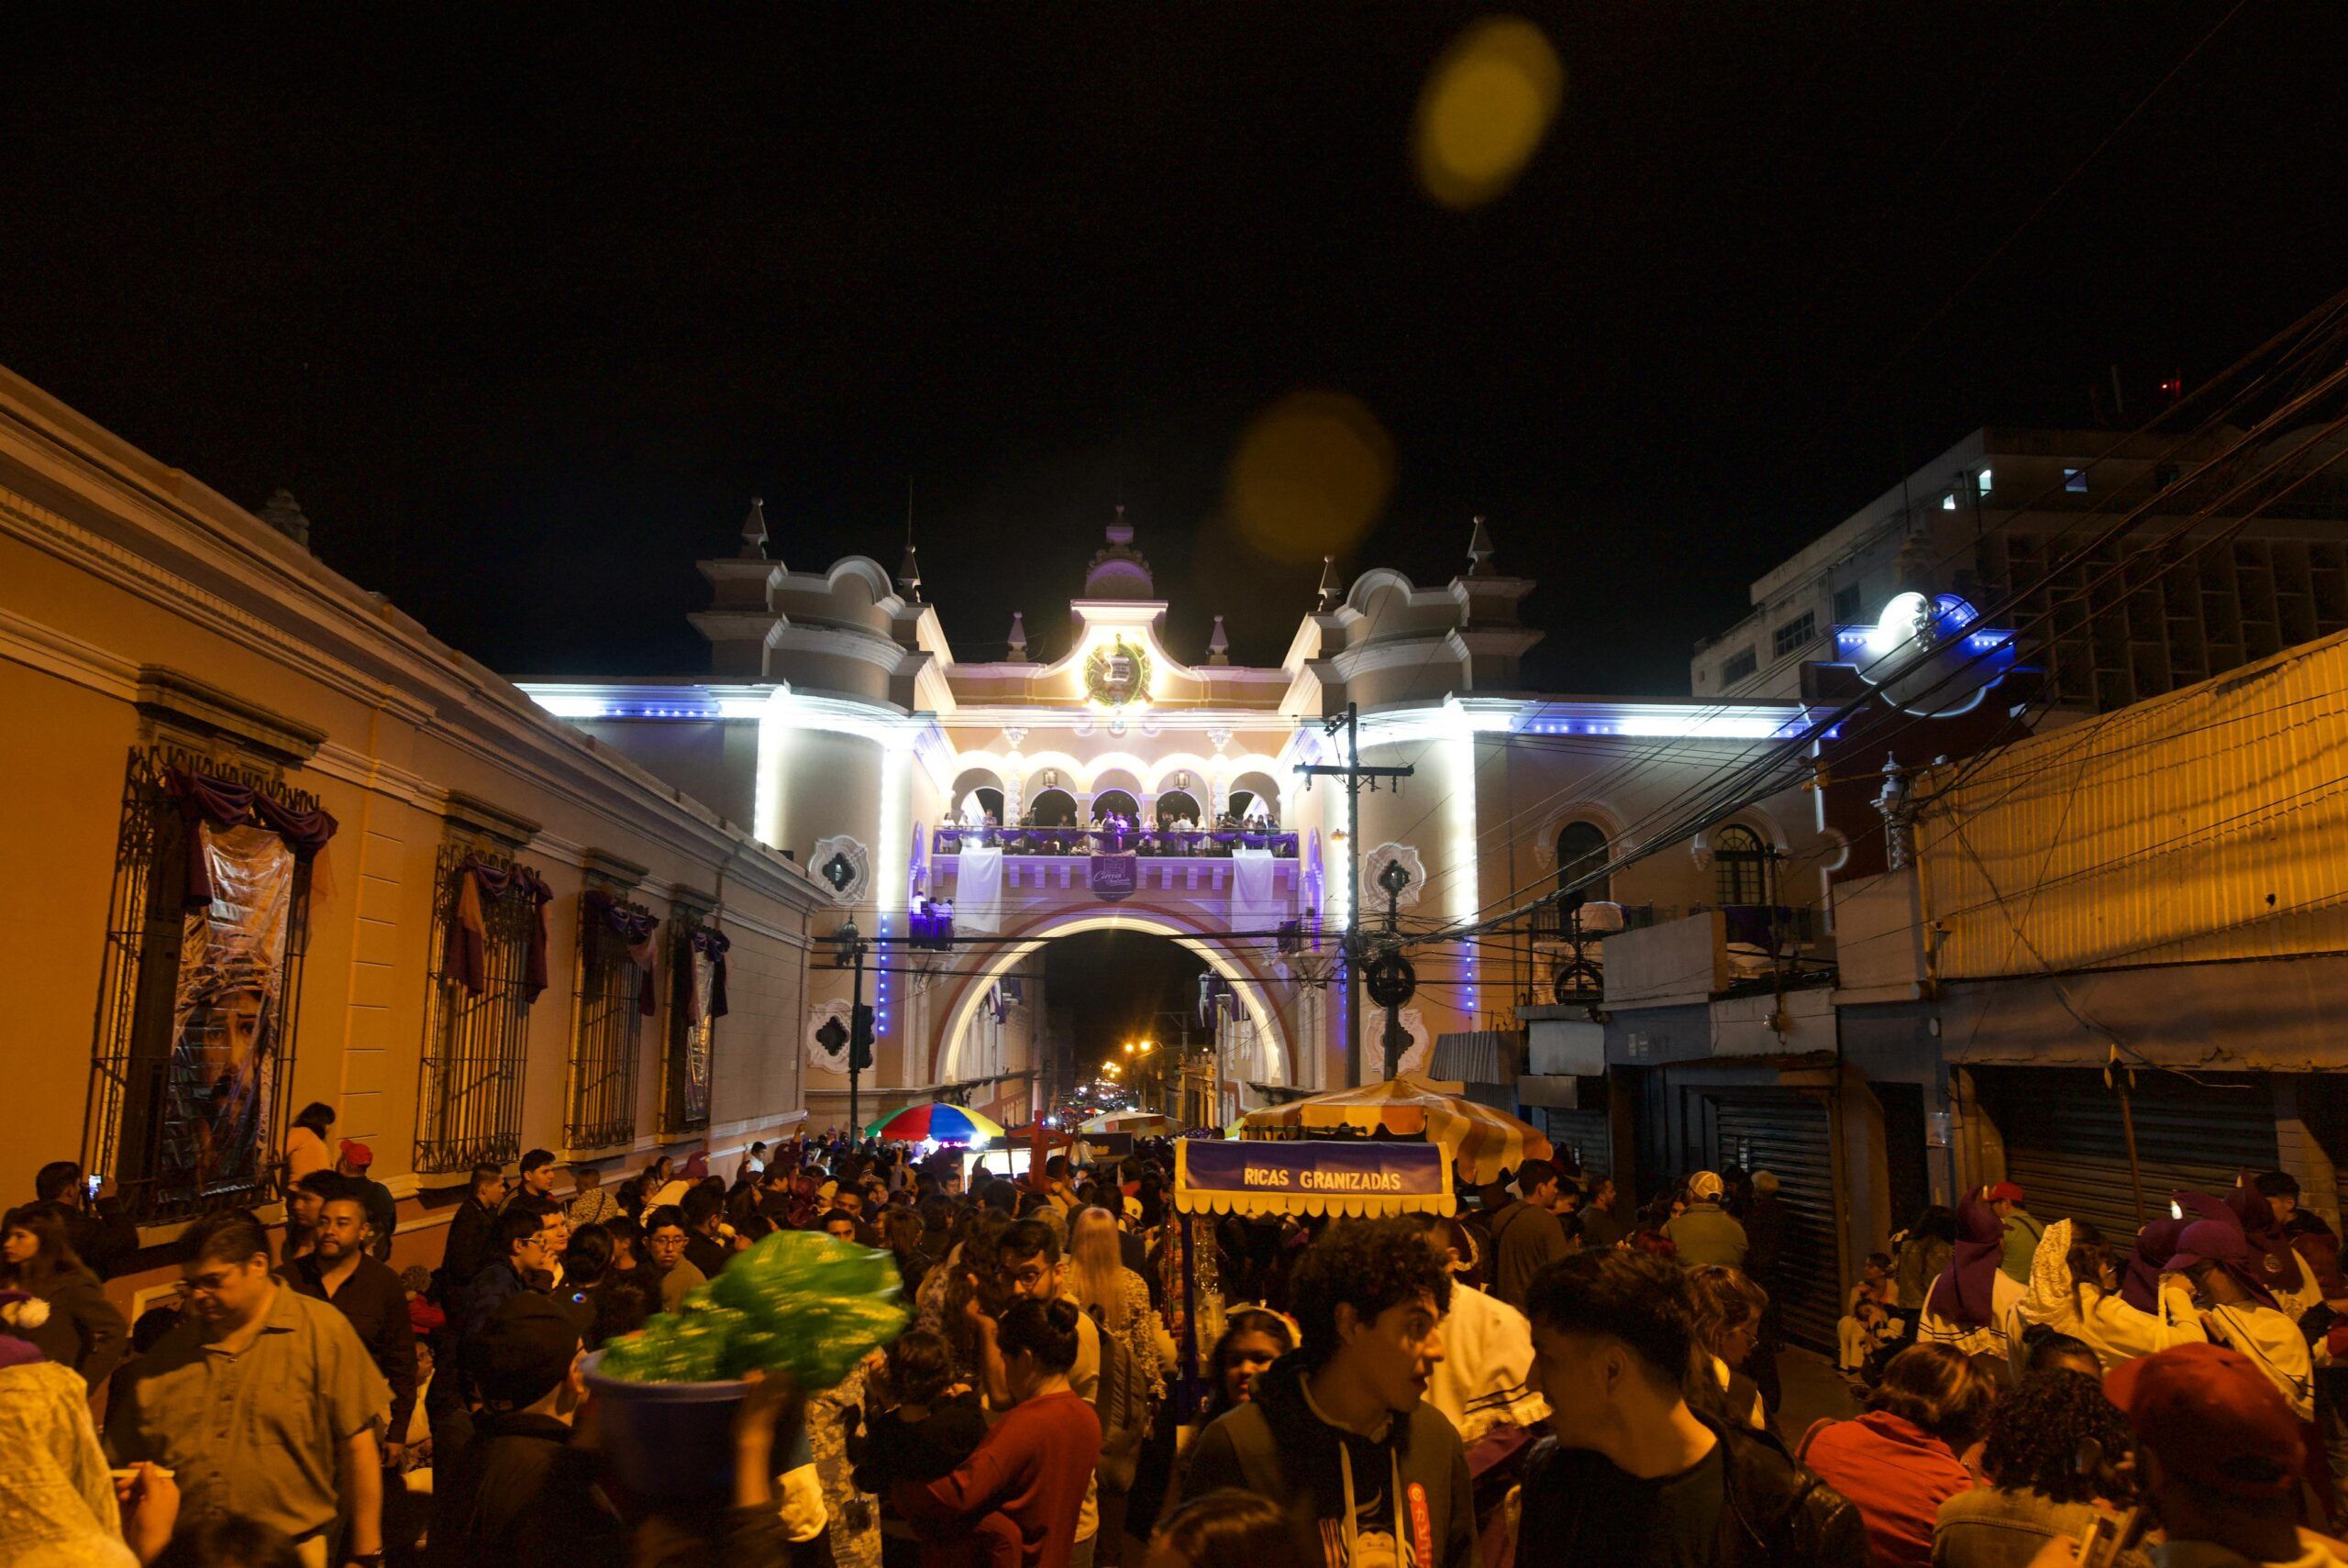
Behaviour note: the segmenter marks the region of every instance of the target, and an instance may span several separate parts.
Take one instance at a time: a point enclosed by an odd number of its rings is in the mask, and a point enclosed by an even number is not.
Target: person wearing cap
[[[1700,1170],[1689,1178],[1687,1208],[1666,1223],[1662,1232],[1674,1245],[1676,1261],[1686,1270],[1709,1265],[1744,1269],[1750,1247],[1746,1231],[1724,1208],[1725,1184],[1719,1174]]]
[[[374,1160],[371,1147],[363,1143],[348,1138],[340,1140],[335,1169],[362,1206],[371,1233],[365,1248],[370,1256],[378,1260],[388,1259],[397,1227],[397,1205],[389,1188],[368,1175]]]
[[[2030,1284],[2035,1252],[2046,1227],[2025,1209],[2025,1191],[2012,1181],[2001,1181],[1988,1187],[1983,1195],[2001,1223],[2001,1270],[2008,1277],[2023,1286]]]
[[[2210,1341],[2235,1351],[2255,1365],[2281,1394],[2299,1421],[2312,1421],[2314,1413],[2310,1350],[2294,1318],[2282,1310],[2254,1268],[2252,1251],[2237,1223],[2215,1218],[2198,1220],[2185,1226],[2167,1268],[2190,1279]]]
[[[2243,1568],[2249,1564],[2288,1564],[2292,1568],[2342,1568],[2332,1544],[2298,1527],[2298,1494],[2306,1454],[2299,1424],[2270,1379],[2247,1357],[2226,1346],[2193,1343],[2124,1363],[2105,1377],[2106,1396],[2126,1415],[2136,1441],[2136,1484],[2156,1509],[2166,1539],[2151,1552],[2158,1568]]]

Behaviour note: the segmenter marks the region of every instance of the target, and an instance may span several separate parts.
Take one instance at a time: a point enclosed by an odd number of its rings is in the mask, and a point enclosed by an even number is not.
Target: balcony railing
[[[1292,832],[1231,830],[1171,831],[1091,830],[1069,827],[971,828],[940,827],[935,835],[934,856],[958,856],[965,843],[1002,848],[1006,856],[1074,856],[1134,854],[1164,857],[1229,857],[1235,849],[1269,850],[1276,858],[1294,858],[1299,853],[1299,835]]]

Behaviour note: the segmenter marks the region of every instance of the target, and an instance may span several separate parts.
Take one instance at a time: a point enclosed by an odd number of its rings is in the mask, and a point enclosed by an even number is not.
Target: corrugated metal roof
[[[1433,1077],[1472,1084],[1508,1086],[1512,1090],[1525,1058],[1525,1037],[1522,1032],[1486,1031],[1440,1034],[1436,1041]]]
[[[1939,973],[1953,978],[2348,950],[2348,638],[2333,635],[2184,690],[2015,744],[1931,801],[1916,832],[1931,916],[1942,928]]]

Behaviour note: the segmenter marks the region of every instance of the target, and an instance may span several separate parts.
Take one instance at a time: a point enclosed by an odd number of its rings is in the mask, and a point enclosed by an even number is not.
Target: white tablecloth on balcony
[[[956,933],[995,933],[1000,928],[1002,889],[1002,850],[999,847],[981,847],[966,838],[958,856],[956,889],[953,901]]]
[[[1234,931],[1269,931],[1288,916],[1278,897],[1275,856],[1269,849],[1234,849],[1231,861],[1233,871],[1230,922]]]

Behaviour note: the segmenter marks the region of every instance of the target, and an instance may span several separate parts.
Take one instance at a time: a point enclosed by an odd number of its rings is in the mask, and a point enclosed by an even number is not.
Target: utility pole
[[[1307,789],[1312,777],[1341,778],[1346,790],[1346,829],[1348,911],[1341,948],[1347,1026],[1346,1048],[1347,1087],[1360,1087],[1361,1077],[1359,972],[1361,965],[1360,915],[1362,848],[1359,840],[1358,797],[1365,784],[1374,791],[1379,778],[1396,781],[1413,775],[1412,766],[1363,767],[1359,762],[1357,704],[1349,700],[1342,717],[1324,721],[1324,732],[1334,737],[1342,727],[1346,736],[1346,760],[1344,766],[1299,764],[1296,770],[1307,777]]]
[[[852,920],[840,926],[832,936],[837,955],[836,967],[852,970],[851,1007],[847,1042],[849,1082],[849,1133],[852,1140],[861,1139],[860,1105],[860,1073],[872,1063],[873,1026],[872,1015],[863,1001],[864,964],[869,946]],[[836,1049],[826,1032],[836,1025],[836,1021],[818,1033],[828,1048]]]

